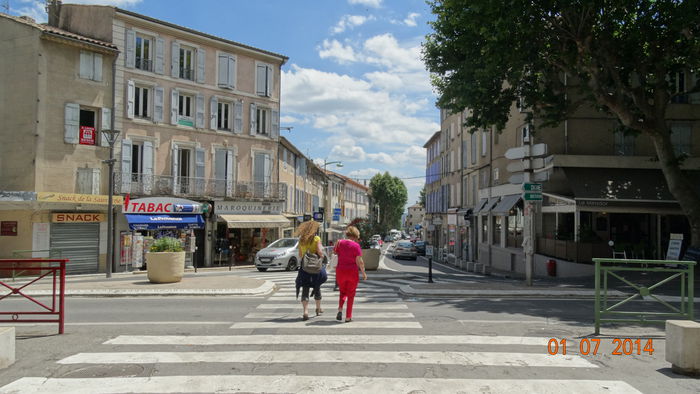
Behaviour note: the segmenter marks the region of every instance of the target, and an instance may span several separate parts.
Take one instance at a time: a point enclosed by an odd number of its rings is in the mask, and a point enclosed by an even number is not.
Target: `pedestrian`
[[[299,261],[302,262],[295,281],[296,287],[296,294],[298,298],[300,288],[302,289],[301,300],[303,311],[302,320],[308,320],[308,304],[310,296],[314,298],[316,305],[315,311],[317,316],[324,312],[321,307],[321,285],[326,282],[327,278],[325,267],[321,268],[320,272],[313,274],[309,273],[304,270],[304,257],[307,251],[323,259],[324,255],[320,237],[316,235],[319,228],[319,222],[311,220],[301,224],[296,231],[296,236],[299,237]]]
[[[336,279],[339,286],[339,305],[336,319],[341,321],[343,308],[345,301],[347,301],[346,317],[345,322],[352,322],[352,309],[355,295],[359,280],[359,272],[362,273],[363,280],[367,279],[361,248],[359,244],[359,240],[360,234],[357,228],[353,226],[348,226],[345,233],[347,239],[339,240],[336,244],[334,250],[338,257],[336,269]]]

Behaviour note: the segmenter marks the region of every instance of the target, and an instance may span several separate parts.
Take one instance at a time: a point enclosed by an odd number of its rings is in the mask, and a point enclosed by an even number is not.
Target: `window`
[[[268,134],[269,128],[269,109],[257,107],[256,110],[256,125],[255,134]]]
[[[625,134],[626,133],[620,131],[614,133],[614,155],[623,155],[625,156],[634,155],[635,137],[634,135],[629,133]]]
[[[96,125],[96,121],[97,115],[95,111],[90,109],[80,108],[79,129],[79,144],[84,145],[96,145],[97,135]]]
[[[134,113],[135,117],[146,119],[150,119],[149,107],[150,103],[149,97],[152,91],[149,88],[136,85],[134,93],[135,106]]]
[[[488,149],[488,131],[486,130],[482,130],[482,156],[486,156]]]
[[[216,149],[214,160],[214,169],[215,187],[217,196],[231,196],[233,191],[234,169],[234,158],[233,151],[226,149]]]
[[[217,115],[217,129],[220,130],[230,131],[232,123],[231,120],[232,111],[232,107],[231,103],[227,102],[222,102],[218,102]]]
[[[272,73],[273,69],[271,65],[266,64],[258,63],[256,67],[256,91],[257,95],[267,97],[271,97],[272,93]]]
[[[236,75],[236,58],[232,55],[224,53],[218,53],[218,86],[222,88],[229,89],[235,89]]]
[[[86,79],[96,81],[102,81],[102,56],[103,55],[87,51],[80,51],[79,74],[79,78]]]
[[[521,130],[521,146],[525,145],[530,143],[531,135],[532,135],[533,127],[530,125],[525,125]]]
[[[179,78],[190,80],[194,80],[195,76],[194,69],[194,51],[192,48],[181,46],[179,50]]]
[[[178,111],[178,116],[179,114],[178,124],[189,126],[193,126],[193,114],[194,96],[185,94],[179,94]]]
[[[670,93],[674,95],[671,100],[672,103],[688,103],[688,95],[682,93],[686,92],[686,75],[684,71],[680,71],[675,73],[671,77],[672,89]]]
[[[678,156],[684,155],[689,156],[691,155],[691,148],[692,126],[691,124],[672,124],[671,127],[671,142],[673,146],[675,155]]]
[[[100,168],[77,168],[77,182],[76,193],[81,194],[100,194]]]
[[[131,162],[131,180],[134,182],[139,182],[140,180],[139,178],[142,173],[143,175],[143,145],[138,143],[133,143],[132,147]]]
[[[136,33],[135,44],[135,68],[147,71],[153,71],[153,38],[137,34]]]
[[[477,134],[478,133],[474,132],[471,135],[471,139],[470,143],[471,147],[471,164],[476,164],[477,156]]]

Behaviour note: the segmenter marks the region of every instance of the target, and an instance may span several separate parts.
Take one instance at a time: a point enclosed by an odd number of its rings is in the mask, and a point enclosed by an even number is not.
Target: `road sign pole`
[[[533,201],[527,200],[526,199],[525,204],[523,238],[523,247],[525,255],[525,262],[526,284],[528,286],[532,286],[533,262],[533,227],[532,225],[534,221],[533,208]],[[524,183],[529,183],[532,179],[532,169],[527,169],[524,173]],[[527,149],[527,157],[529,158],[531,154],[531,142],[528,142]]]

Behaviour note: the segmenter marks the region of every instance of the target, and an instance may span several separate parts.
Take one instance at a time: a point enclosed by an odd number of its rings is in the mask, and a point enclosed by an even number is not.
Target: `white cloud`
[[[375,36],[365,41],[363,49],[367,52],[365,60],[366,62],[383,66],[395,71],[404,72],[408,72],[420,70],[425,70],[424,64],[421,59],[421,49],[420,45],[405,48],[401,46],[392,34],[387,33],[381,35]]]
[[[413,27],[417,26],[416,19],[421,15],[418,13],[409,13],[407,17],[404,19],[403,23],[408,26]]]
[[[379,8],[382,4],[382,0],[348,0],[349,4],[354,5],[362,5],[375,8]]]
[[[285,123],[308,124],[309,120],[305,118],[289,116],[290,115],[283,115],[281,116],[280,117],[280,122],[283,127]]]
[[[345,146],[335,145],[332,149],[330,155],[334,160],[355,161],[364,161],[366,158],[366,154],[363,148],[356,146]]]
[[[384,172],[385,171],[379,169],[373,168],[366,168],[364,169],[351,171],[347,176],[350,177],[365,179],[371,179],[374,175],[379,174]]]
[[[319,55],[322,59],[329,58],[336,60],[338,63],[342,64],[354,62],[358,60],[354,50],[351,46],[343,44],[336,40],[324,40],[320,49],[319,50]]]
[[[373,15],[368,17],[360,15],[344,15],[338,22],[331,30],[333,34],[337,34],[341,33],[350,28],[350,29],[355,27],[360,26],[369,21],[375,19]]]

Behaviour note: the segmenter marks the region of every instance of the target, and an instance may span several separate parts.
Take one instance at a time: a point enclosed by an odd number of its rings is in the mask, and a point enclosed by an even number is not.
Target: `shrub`
[[[161,237],[154,241],[150,248],[150,252],[180,252],[184,250],[181,243],[178,239],[171,237]]]

